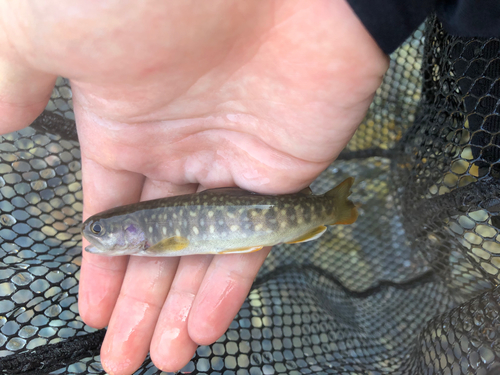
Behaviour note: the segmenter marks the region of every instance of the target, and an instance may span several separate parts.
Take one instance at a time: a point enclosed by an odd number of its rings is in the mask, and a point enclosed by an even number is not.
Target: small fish
[[[236,188],[222,188],[207,190],[194,194],[177,196],[144,202],[115,208],[102,212],[87,219],[83,225],[82,233],[91,244],[86,250],[91,253],[107,255],[175,256],[200,254],[246,253],[260,250],[265,246],[270,246],[282,243],[298,243],[318,239],[326,230],[327,225],[354,223],[358,215],[355,206],[348,198],[354,178],[347,179],[335,188],[322,195],[313,195],[309,187],[296,194],[278,195],[263,195]]]

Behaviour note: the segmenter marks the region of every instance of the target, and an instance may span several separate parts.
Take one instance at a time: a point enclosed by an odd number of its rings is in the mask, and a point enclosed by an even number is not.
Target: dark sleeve
[[[460,0],[458,1],[444,0],[437,2],[436,9],[438,17],[446,31],[453,35],[472,37],[500,37],[500,0]]]
[[[431,12],[435,11],[446,30],[451,34],[461,36],[478,36],[482,37],[493,36],[500,36],[500,0],[347,0],[351,7],[384,52],[390,54],[420,25]]]

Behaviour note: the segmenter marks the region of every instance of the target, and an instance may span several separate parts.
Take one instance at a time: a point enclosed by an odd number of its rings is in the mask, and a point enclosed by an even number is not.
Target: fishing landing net
[[[280,374],[500,374],[500,290],[498,286],[500,267],[500,39],[457,38],[447,35],[433,17],[392,55],[391,65],[362,125],[344,152],[311,186],[317,194],[328,190],[348,176],[356,176],[352,199],[360,205],[360,217],[354,225],[333,227],[317,241],[297,245],[275,247],[262,268],[249,295],[227,332],[213,345],[199,347],[194,358],[180,373],[237,375]],[[0,149],[0,371],[11,374],[104,374],[98,352],[104,333],[86,326],[78,315],[77,300],[81,247],[82,194],[79,147],[74,126],[70,88],[64,79],[59,79],[48,108],[29,128],[2,137]],[[148,358],[136,374],[160,374]]]

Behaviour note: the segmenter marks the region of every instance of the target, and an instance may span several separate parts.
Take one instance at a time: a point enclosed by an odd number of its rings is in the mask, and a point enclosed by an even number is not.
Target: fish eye
[[[102,225],[98,222],[97,222],[93,224],[90,229],[91,229],[92,233],[96,234],[97,235],[102,234],[104,230],[103,229]]]

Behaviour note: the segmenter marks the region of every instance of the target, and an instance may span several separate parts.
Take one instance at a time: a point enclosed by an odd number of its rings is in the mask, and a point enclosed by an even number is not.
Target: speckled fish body
[[[93,216],[85,221],[82,231],[84,236],[91,244],[86,250],[93,253],[108,255],[176,256],[200,254],[241,253],[260,250],[264,246],[270,246],[282,243],[296,243],[316,239],[326,230],[326,225],[354,223],[358,215],[354,204],[347,199],[354,179],[350,177],[334,189],[322,195],[313,195],[308,191],[285,195],[262,195],[235,188],[224,188],[208,190],[196,194],[177,196],[144,202],[115,208]]]

